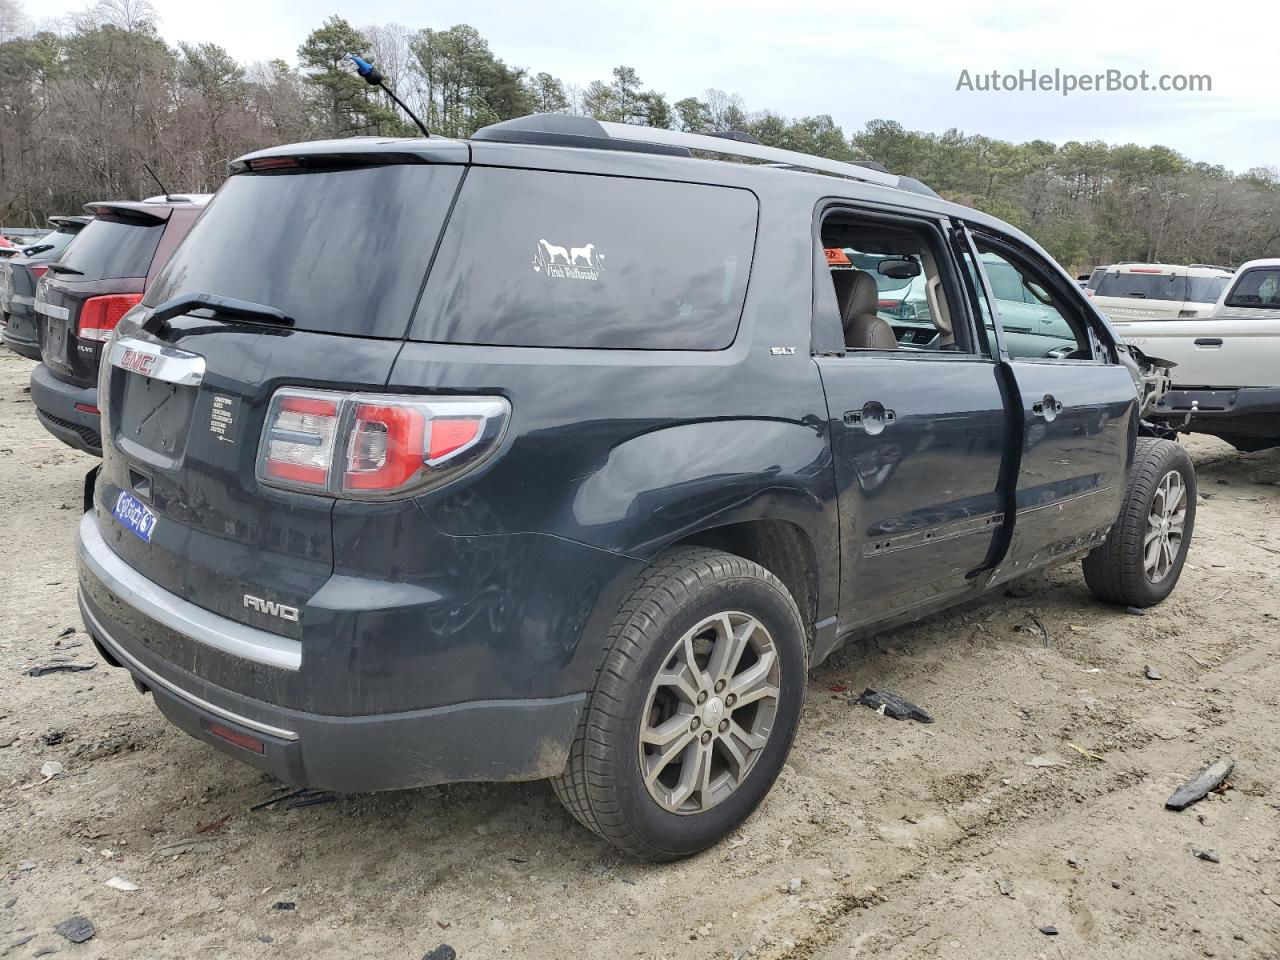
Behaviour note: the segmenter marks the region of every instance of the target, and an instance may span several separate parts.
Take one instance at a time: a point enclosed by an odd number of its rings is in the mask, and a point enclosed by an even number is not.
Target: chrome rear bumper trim
[[[81,518],[79,534],[79,556],[92,573],[118,598],[146,616],[187,637],[228,654],[274,667],[297,671],[301,666],[301,642],[242,624],[210,612],[162,588],[129,566],[112,551],[100,532],[95,511],[89,511]]]

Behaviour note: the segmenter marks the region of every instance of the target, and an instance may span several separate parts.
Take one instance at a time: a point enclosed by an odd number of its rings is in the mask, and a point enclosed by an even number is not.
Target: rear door
[[[984,318],[1017,391],[1016,403],[1021,443],[1013,501],[1012,540],[992,579],[998,581],[1015,577],[1098,540],[1116,519],[1125,493],[1127,471],[1137,431],[1137,396],[1131,374],[1111,356],[1103,335],[1076,285],[1036,254],[1010,239],[975,230],[968,239],[976,253],[985,292]],[[1005,329],[1005,300],[996,296],[989,276],[996,271],[1011,271],[1041,308],[1055,313],[1054,325],[1074,335],[1073,351],[1041,353],[1041,345],[1009,337]]]
[[[897,349],[867,349],[847,344],[841,353],[815,356],[827,398],[837,490],[841,548],[840,628],[845,633],[976,589],[976,574],[989,560],[1003,520],[1003,477],[1009,420],[995,359],[980,348],[968,321],[953,253],[940,223],[837,206],[825,218],[814,302],[819,329],[843,312],[834,290],[836,273],[874,262],[848,254],[847,224],[859,231],[851,246],[865,253],[908,253],[922,262],[924,285],[933,292],[929,315],[954,329],[956,341],[942,346],[942,329],[931,321],[931,334],[920,347],[911,331],[899,331]]]
[[[214,613],[299,639],[305,617],[282,617],[280,608],[302,608],[332,573],[331,497],[276,489],[257,479],[257,458],[264,421],[273,393],[285,386],[333,390],[382,390],[399,349],[463,168],[421,163],[359,165],[348,158],[344,167],[293,165],[268,172],[245,171],[231,176],[149,289],[144,305],[123,323],[103,373],[104,459],[97,490],[100,526],[113,549],[134,568],[165,588]],[[291,318],[288,326],[228,319],[200,309],[174,318],[156,334],[139,330],[152,308],[185,294],[209,294],[273,308]],[[116,516],[122,493],[146,506],[156,520],[144,537]],[[166,653],[180,664],[198,652],[171,650]],[[308,432],[307,412],[298,413],[299,434]]]
[[[1280,386],[1280,266],[1249,268],[1233,279],[1220,305],[1207,316],[1152,323],[1114,323],[1116,331],[1124,340],[1151,355],[1174,361],[1177,365],[1171,372],[1174,385],[1181,387],[1237,388],[1241,387]]]

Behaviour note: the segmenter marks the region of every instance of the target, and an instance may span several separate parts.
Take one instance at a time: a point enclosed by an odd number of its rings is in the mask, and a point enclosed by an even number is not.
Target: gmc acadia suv
[[[547,779],[579,821],[631,855],[671,860],[708,847],[740,824],[768,792],[793,743],[809,670],[842,643],[971,599],[1044,566],[1083,558],[1089,588],[1107,601],[1148,606],[1168,596],[1181,573],[1195,517],[1195,474],[1176,442],[1142,438],[1133,362],[1070,278],[1024,234],[902,177],[741,141],[538,115],[485,128],[469,139],[352,139],[285,146],[244,156],[143,299],[114,330],[100,377],[104,461],[89,481],[79,543],[81,612],[105,660],[128,670],[170,720],[193,736],[292,783],[343,791],[387,790],[449,781]],[[1007,338],[989,264],[1009,270],[1072,341]],[[933,335],[898,338],[880,308],[876,275],[919,279]]]

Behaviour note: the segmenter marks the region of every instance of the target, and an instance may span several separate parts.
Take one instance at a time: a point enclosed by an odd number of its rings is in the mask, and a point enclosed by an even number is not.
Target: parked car
[[[449,781],[550,779],[568,811],[623,852],[660,861],[690,855],[735,830],[769,792],[794,740],[809,670],[843,643],[963,602],[1048,565],[1083,559],[1088,587],[1106,602],[1150,606],[1171,593],[1186,557],[1197,505],[1192,462],[1176,442],[1139,437],[1138,368],[1073,282],[1031,239],[991,216],[947,202],[909,178],[745,142],[557,115],[486,126],[470,139],[352,139],[291,145],[243,156],[189,236],[112,335],[101,380],[103,463],[88,479],[79,537],[81,613],[105,662],[125,668],[182,731],[292,783],[343,791],[383,790]],[[1071,356],[1012,356],[989,272],[1000,263],[1016,272],[1073,333]],[[937,342],[904,350],[877,309],[879,277],[924,277]],[[877,271],[834,269],[824,249],[874,253]],[[752,164],[693,158],[691,151],[766,161]]]
[[[1120,263],[1107,268],[1098,281],[1092,298],[1095,306],[1118,325],[1134,321],[1192,319],[1208,315],[1232,276],[1231,271],[1220,267],[1203,265],[1185,266],[1163,264]]]
[[[98,456],[101,450],[100,415],[97,400],[97,377],[102,349],[119,319],[140,301],[151,280],[191,228],[209,198],[199,197],[170,201],[117,201],[86,204],[85,210],[94,217],[74,242],[49,264],[46,273],[37,283],[33,308],[39,319],[38,339],[42,362],[33,369],[30,388],[38,419],[50,433],[72,447]]]
[[[38,325],[34,309],[34,286],[47,270],[50,262],[56,259],[90,220],[88,216],[59,216],[49,218],[55,229],[34,243],[24,247],[18,256],[0,262],[0,320],[4,321],[0,337],[6,346],[28,359],[41,360],[38,333]]]
[[[1100,266],[1094,268],[1084,281],[1083,287],[1087,296],[1093,296],[1096,291],[1099,282],[1108,270],[1107,266]]]
[[[1172,370],[1173,386],[1155,410],[1154,418],[1184,431],[1215,435],[1248,452],[1280,445],[1280,259],[1250,260],[1239,268],[1210,313],[1202,317],[1114,323],[1118,333],[1145,352],[1157,354],[1176,363]]]

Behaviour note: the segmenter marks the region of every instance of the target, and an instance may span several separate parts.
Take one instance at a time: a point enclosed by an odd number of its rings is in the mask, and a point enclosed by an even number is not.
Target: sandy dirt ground
[[[36,424],[26,389],[30,363],[0,350],[0,878],[0,957],[27,958],[52,950],[70,958],[418,958],[446,942],[463,958],[913,958],[1280,957],[1280,450],[1243,455],[1212,439],[1189,439],[1204,494],[1189,565],[1173,598],[1141,617],[1092,602],[1075,565],[1019,585],[1011,591],[844,651],[814,671],[795,749],[774,791],[745,827],[717,848],[677,865],[653,866],[627,861],[571,821],[545,783],[449,786],[250,812],[280,785],[172,729],[119,669],[27,676],[53,654],[96,661],[76,611],[73,545],[88,457],[63,448]],[[1237,761],[1230,788],[1179,814],[1163,809],[1172,789],[1207,762],[1223,754]],[[934,725],[894,722],[851,701],[868,684],[896,691],[934,713]],[[72,944],[53,928],[75,914],[88,918],[97,933],[86,944]],[[1220,863],[1195,858],[1192,849],[1216,850]],[[63,771],[45,781],[40,768],[51,760]],[[118,876],[139,888],[119,891],[106,882]]]

